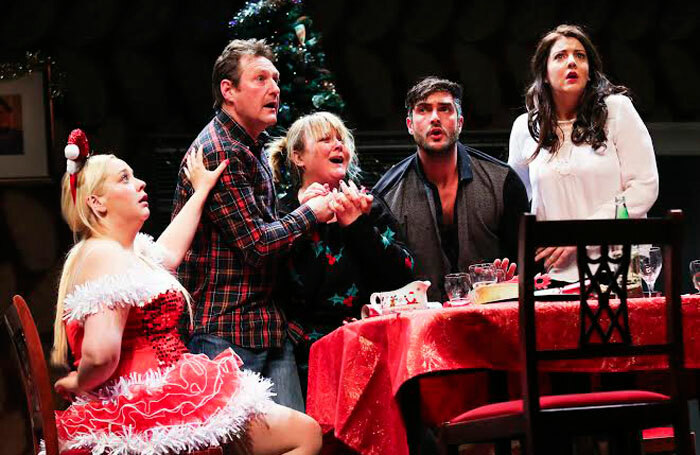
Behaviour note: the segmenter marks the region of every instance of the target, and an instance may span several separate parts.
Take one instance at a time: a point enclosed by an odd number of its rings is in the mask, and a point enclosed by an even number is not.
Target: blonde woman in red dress
[[[241,360],[229,349],[213,359],[188,353],[177,332],[179,317],[188,310],[188,293],[172,275],[189,247],[209,192],[227,163],[211,171],[204,167],[201,150],[187,159],[186,173],[195,191],[184,207],[156,241],[139,231],[150,213],[144,182],[136,177],[127,163],[112,155],[87,156],[87,141],[82,134],[73,132],[66,154],[71,159],[62,186],[62,212],[77,241],[67,257],[60,281],[52,363],[66,365],[68,348],[73,353],[75,370],[55,383],[56,391],[73,400],[67,409],[56,413],[61,453],[158,454],[178,453],[226,444],[234,445],[240,452],[258,454],[315,454],[321,449],[321,433],[318,424],[308,416],[273,403],[270,399],[270,383],[257,375],[240,369]]]

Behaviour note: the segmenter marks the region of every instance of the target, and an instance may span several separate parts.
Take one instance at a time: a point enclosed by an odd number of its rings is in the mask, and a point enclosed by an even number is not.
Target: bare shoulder
[[[82,249],[79,255],[76,259],[75,276],[72,281],[75,286],[101,277],[105,275],[114,275],[126,272],[130,266],[137,260],[134,254],[115,241],[108,239],[88,239]]]

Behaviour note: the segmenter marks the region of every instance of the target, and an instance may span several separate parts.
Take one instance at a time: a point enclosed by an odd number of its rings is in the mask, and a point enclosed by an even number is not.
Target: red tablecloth
[[[497,304],[476,305],[438,310],[422,310],[367,319],[341,327],[313,344],[310,355],[307,412],[319,422],[325,432],[332,432],[337,439],[361,454],[408,454],[405,428],[397,399],[397,392],[406,381],[419,376],[444,371],[489,369],[512,371],[519,370],[518,311],[516,302]],[[542,348],[560,348],[575,347],[579,337],[578,304],[574,302],[537,304],[538,346]],[[629,322],[635,344],[661,343],[665,338],[665,311],[663,298],[629,300]],[[651,370],[665,368],[664,361],[659,356],[551,362],[541,366],[542,370],[601,372]],[[683,297],[683,318],[686,364],[688,368],[700,368],[700,296]]]

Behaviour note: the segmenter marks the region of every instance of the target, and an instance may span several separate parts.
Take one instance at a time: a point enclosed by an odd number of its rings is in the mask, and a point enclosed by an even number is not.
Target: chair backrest
[[[46,455],[58,455],[58,445],[57,432],[54,411],[54,405],[46,362],[40,339],[33,319],[25,301],[18,295],[13,298],[12,305],[5,311],[4,318],[18,362],[29,410],[34,448],[34,453],[38,453],[40,449],[40,441],[44,441]]]
[[[530,417],[539,410],[539,392],[537,376],[537,363],[546,360],[645,355],[667,355],[672,378],[672,395],[679,393],[680,383],[680,371],[683,365],[683,341],[681,319],[681,250],[683,239],[683,215],[681,211],[670,211],[665,219],[650,219],[546,221],[538,222],[533,214],[526,214],[521,218],[519,236],[519,312],[521,347],[523,400],[524,410]],[[576,246],[580,282],[584,284],[579,300],[579,315],[580,332],[578,346],[570,349],[554,350],[538,350],[536,344],[534,277],[538,271],[534,259],[537,248],[548,246]],[[633,345],[629,326],[627,296],[627,274],[630,261],[631,245],[658,244],[663,248],[663,274],[665,281],[667,342],[651,345]],[[618,257],[611,257],[608,252],[612,245],[621,246],[622,254]],[[610,306],[612,292],[620,301]],[[600,323],[601,317],[606,320],[607,328]]]

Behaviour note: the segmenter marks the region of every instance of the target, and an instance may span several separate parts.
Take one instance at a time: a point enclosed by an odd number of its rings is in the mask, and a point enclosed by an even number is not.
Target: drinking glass
[[[662,258],[661,249],[658,247],[652,247],[645,251],[640,251],[639,259],[640,271],[649,291],[649,296],[651,297],[654,291],[654,285],[660,273],[662,265]]]
[[[690,271],[693,284],[696,290],[700,293],[700,260],[694,260],[690,262]]]
[[[492,263],[484,263],[482,264],[476,264],[469,266],[469,273],[472,283],[472,287],[476,287],[487,284],[496,283],[498,279],[497,271],[495,267]]]
[[[446,275],[444,281],[445,291],[450,301],[455,302],[466,301],[471,287],[471,281],[468,273],[452,273]]]

